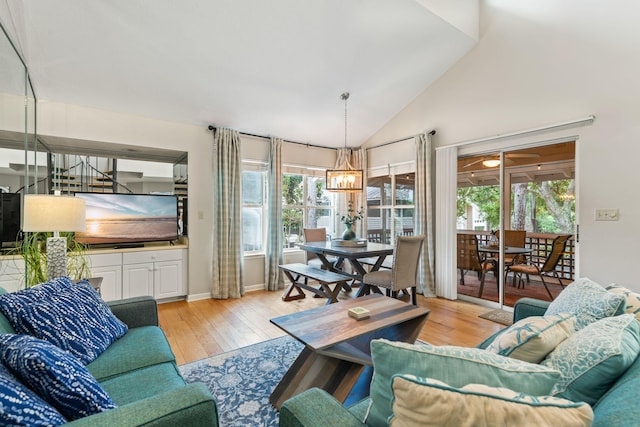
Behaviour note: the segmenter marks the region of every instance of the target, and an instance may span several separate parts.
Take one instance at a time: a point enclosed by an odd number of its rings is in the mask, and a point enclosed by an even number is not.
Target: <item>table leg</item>
[[[305,298],[306,296],[302,290],[298,285],[298,281],[301,275],[298,275],[295,279],[290,272],[285,270],[282,270],[287,277],[291,282],[289,286],[285,290],[282,296],[282,301],[289,301],[301,299]],[[294,291],[298,292],[294,295],[290,295]]]

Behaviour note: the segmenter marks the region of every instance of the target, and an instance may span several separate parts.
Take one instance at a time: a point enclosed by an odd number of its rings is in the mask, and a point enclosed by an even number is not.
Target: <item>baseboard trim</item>
[[[212,294],[209,292],[210,293],[193,294],[187,295],[186,302],[190,302],[212,298]]]

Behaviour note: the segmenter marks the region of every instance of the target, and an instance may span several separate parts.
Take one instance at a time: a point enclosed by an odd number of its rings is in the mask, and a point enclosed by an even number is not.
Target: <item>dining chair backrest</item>
[[[478,241],[475,235],[469,234],[457,233],[457,268],[463,270],[482,271],[482,267],[478,249]]]
[[[393,259],[392,276],[393,288],[397,290],[416,286],[416,281],[420,257],[424,241],[424,235],[418,235],[414,236],[397,236]]]
[[[544,273],[548,272],[553,271],[561,258],[565,251],[566,244],[569,239],[572,235],[560,235],[555,238],[552,243],[552,248],[547,257],[543,265],[539,270]]]
[[[326,241],[327,234],[326,232],[326,228],[322,227],[323,228],[304,228],[303,230],[304,238],[305,242],[319,242]],[[308,261],[319,257],[315,253],[306,251],[306,259]]]
[[[504,230],[504,245],[512,247],[521,247],[519,248],[525,247],[526,241],[526,230]]]

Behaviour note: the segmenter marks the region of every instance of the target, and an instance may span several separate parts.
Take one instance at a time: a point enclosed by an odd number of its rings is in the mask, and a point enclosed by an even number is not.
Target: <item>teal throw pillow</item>
[[[625,314],[618,316],[605,318],[589,325],[569,337],[547,356],[542,365],[561,371],[561,378],[553,389],[552,394],[574,401],[585,401],[593,406],[599,399],[631,365],[635,360],[640,352],[640,325],[633,314]]]
[[[28,335],[0,334],[0,358],[3,364],[42,398],[53,406],[68,419],[73,420],[114,408],[115,404],[97,381],[80,362],[77,358],[47,342]]]
[[[53,407],[34,392],[18,380],[6,367],[0,363],[0,425],[5,426],[54,426],[66,424],[67,420]]]
[[[574,314],[565,313],[556,315],[527,317],[508,327],[505,332],[496,337],[486,348],[487,351],[532,363],[539,363],[561,342],[574,332],[575,328],[576,318]]]
[[[556,315],[562,313],[572,313],[576,315],[576,330],[580,330],[589,324],[606,317],[616,316],[625,312],[625,299],[624,295],[607,292],[606,289],[597,283],[587,278],[581,278],[568,285],[548,307],[544,315]]]
[[[481,349],[449,346],[415,345],[379,339],[371,342],[371,350],[374,372],[370,388],[371,401],[365,423],[371,426],[387,426],[389,418],[392,414],[392,377],[397,374],[406,374],[432,378],[446,383],[454,387],[461,387],[474,382],[496,387],[506,387],[513,390],[533,395],[547,395],[560,377],[560,373],[554,369],[491,353]]]

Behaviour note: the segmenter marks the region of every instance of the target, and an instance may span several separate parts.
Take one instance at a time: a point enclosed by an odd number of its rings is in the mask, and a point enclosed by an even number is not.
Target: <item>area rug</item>
[[[202,382],[207,386],[213,395],[218,406],[221,427],[236,426],[277,426],[279,421],[278,413],[269,402],[269,396],[303,348],[302,344],[288,335],[180,366],[179,370],[187,383]]]
[[[504,325],[508,326],[512,325],[513,313],[505,310],[495,309],[477,316],[484,319],[485,319]]]

